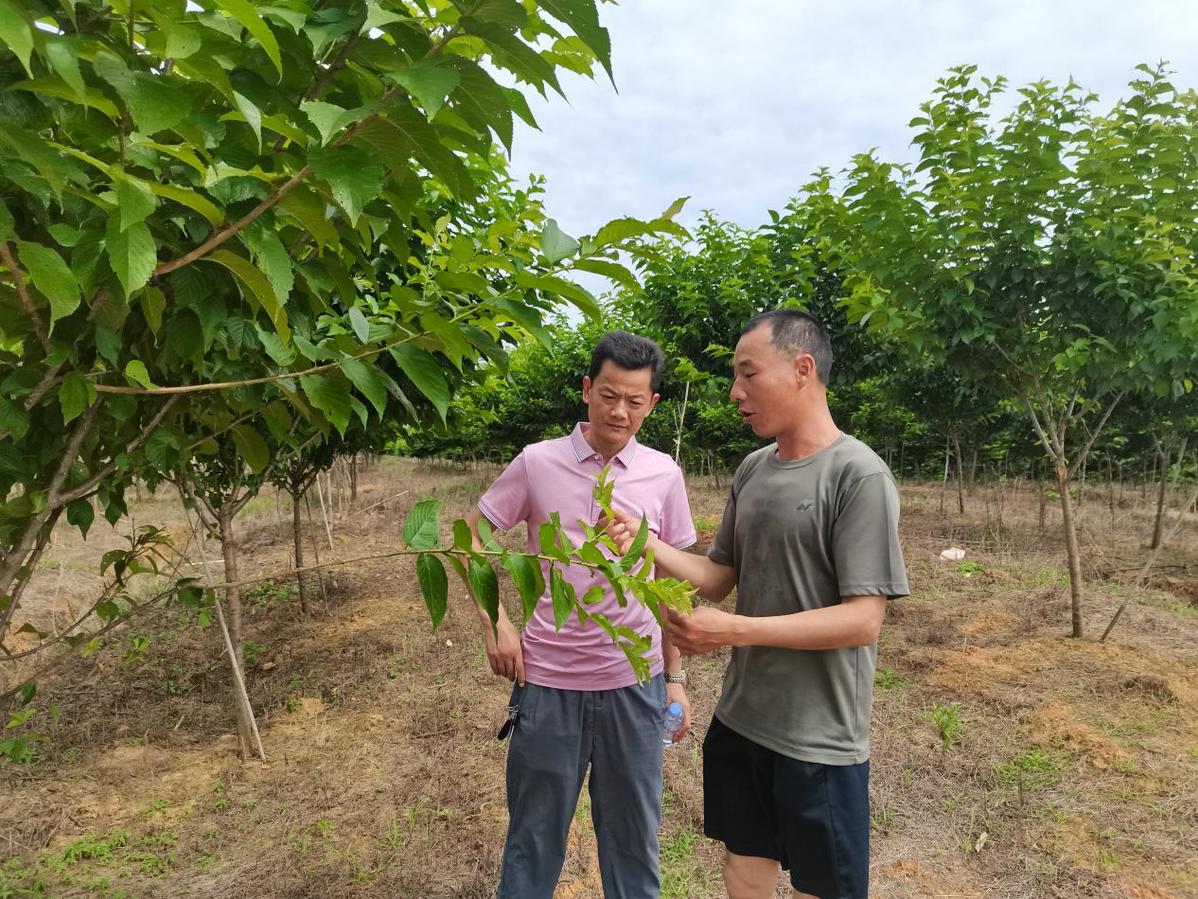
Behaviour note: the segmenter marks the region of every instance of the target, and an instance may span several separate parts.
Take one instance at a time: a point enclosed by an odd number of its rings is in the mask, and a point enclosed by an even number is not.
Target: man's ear
[[[646,417],[650,414],[660,400],[660,394],[654,393],[648,403],[646,411]]]
[[[584,376],[582,380],[582,399],[584,403],[589,403],[590,399],[590,394],[592,387],[592,382],[589,376]]]
[[[812,355],[804,353],[800,353],[795,356],[793,362],[793,367],[798,385],[801,386],[810,380],[816,377],[815,361]]]

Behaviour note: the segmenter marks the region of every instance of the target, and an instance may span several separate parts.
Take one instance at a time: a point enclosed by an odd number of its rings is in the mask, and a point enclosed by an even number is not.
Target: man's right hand
[[[497,626],[498,636],[492,631],[489,620],[484,621],[485,633],[485,647],[490,668],[494,674],[506,677],[510,681],[515,679],[522,687],[525,683],[525,677],[520,636],[513,625],[505,616],[501,616]]]

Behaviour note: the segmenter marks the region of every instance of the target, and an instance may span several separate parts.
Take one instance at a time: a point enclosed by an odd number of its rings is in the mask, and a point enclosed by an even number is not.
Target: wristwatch
[[[674,673],[668,672],[665,673],[665,681],[669,683],[685,684],[686,680],[686,673],[683,671],[679,671]]]

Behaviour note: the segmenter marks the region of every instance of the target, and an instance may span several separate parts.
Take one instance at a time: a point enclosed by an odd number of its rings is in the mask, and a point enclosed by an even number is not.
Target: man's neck
[[[605,464],[609,462],[627,446],[630,439],[625,441],[621,444],[613,447],[607,444],[601,444],[595,435],[595,428],[588,426],[583,429],[583,435],[584,439],[595,451],[599,453],[602,459]]]
[[[776,435],[779,459],[783,461],[793,461],[805,458],[830,446],[843,436],[825,403],[811,404],[797,414],[795,425]]]

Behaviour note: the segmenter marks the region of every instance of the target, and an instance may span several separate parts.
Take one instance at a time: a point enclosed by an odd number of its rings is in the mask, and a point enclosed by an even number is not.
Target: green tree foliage
[[[539,333],[544,313],[566,300],[595,315],[595,299],[564,275],[581,268],[632,278],[616,255],[639,237],[674,225],[623,219],[578,242],[545,217],[535,190],[517,189],[505,178],[500,148],[510,147],[515,116],[534,125],[524,93],[560,91],[559,72],[610,69],[610,44],[592,2],[517,3],[507,0],[336,2],[329,4],[159,0],[113,6],[87,1],[58,7],[35,0],[13,0],[0,17],[0,497],[0,636],[14,613],[27,578],[62,513],[86,532],[91,517],[83,505],[92,496],[113,523],[124,514],[124,490],[135,475],[153,479],[199,456],[220,453],[219,437],[230,433],[250,465],[259,447],[243,428],[346,433],[351,421],[381,414],[391,397],[414,423],[445,418],[454,381],[481,358],[503,363],[505,345]]]
[[[1063,88],[1040,82],[1022,89],[1019,105],[999,122],[991,110],[1006,82],[975,77],[975,67],[962,67],[940,81],[934,97],[912,123],[920,160],[910,168],[859,155],[847,175],[845,227],[828,235],[847,249],[844,269],[850,314],[915,351],[942,361],[958,376],[1020,401],[1055,468],[1061,498],[1072,588],[1074,636],[1082,636],[1081,574],[1069,487],[1114,406],[1129,393],[1179,396],[1191,389],[1198,343],[1198,275],[1193,254],[1198,244],[1198,179],[1192,149],[1198,114],[1196,94],[1175,90],[1162,69],[1142,67],[1131,96],[1103,115],[1091,110],[1095,99],[1073,82]],[[1075,440],[1083,418],[1089,435]]]

